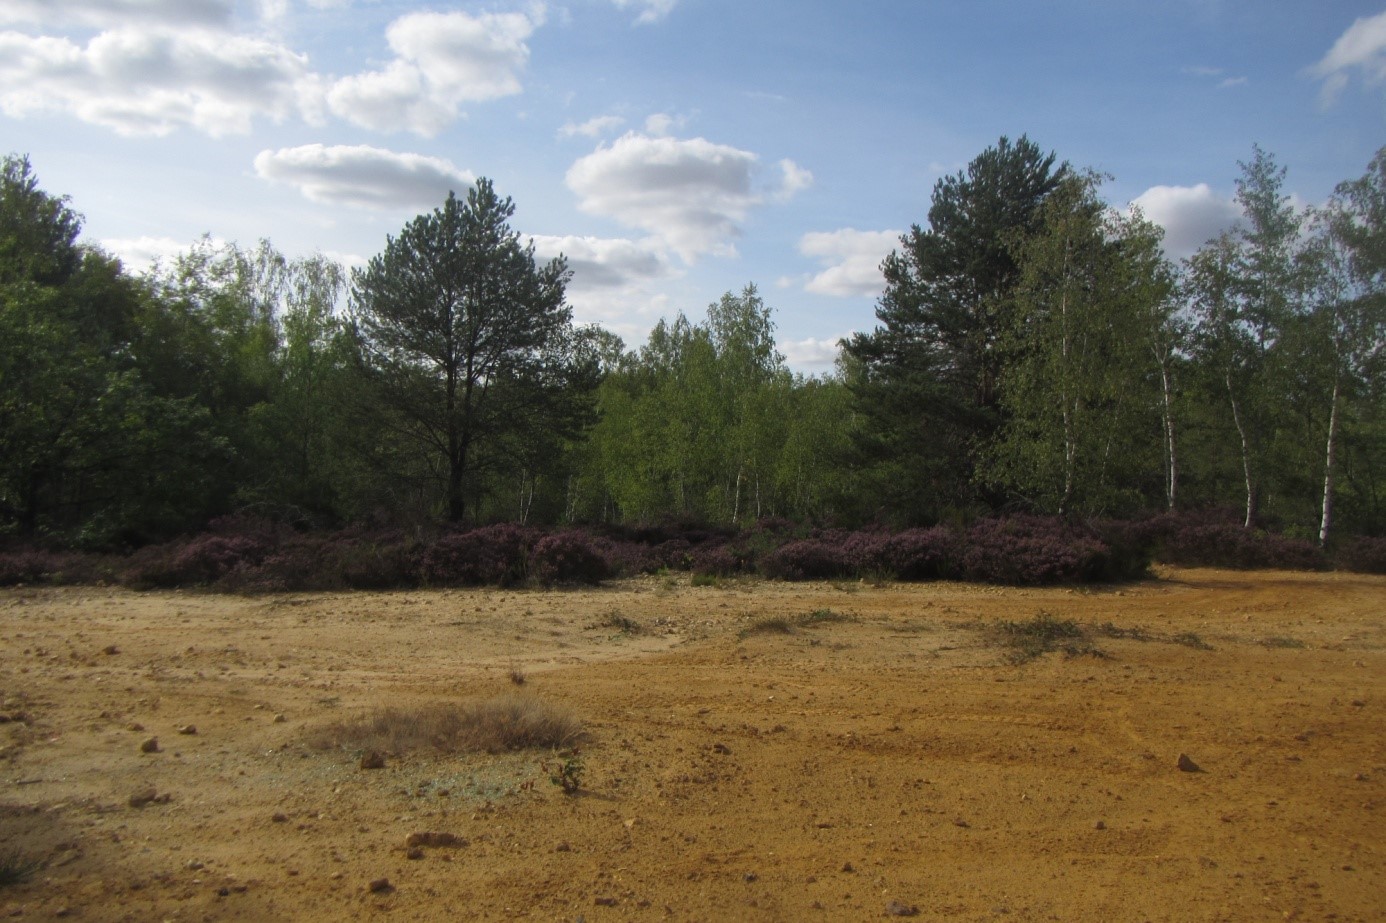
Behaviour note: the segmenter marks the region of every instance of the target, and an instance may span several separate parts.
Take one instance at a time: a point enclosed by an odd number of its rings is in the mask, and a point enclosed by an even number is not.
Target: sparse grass
[[[1096,632],[1104,637],[1119,639],[1125,639],[1141,641],[1155,640],[1149,633],[1139,627],[1131,628],[1122,628],[1109,621],[1097,627]]]
[[[762,618],[743,628],[739,634],[739,638],[745,638],[753,634],[793,634],[793,627],[788,619],[778,616]]]
[[[590,627],[595,628],[613,629],[621,634],[630,635],[639,634],[642,630],[641,624],[634,619],[628,617],[616,610],[612,610],[603,617],[601,621]]]
[[[26,883],[44,865],[41,860],[31,858],[16,850],[11,850],[0,854],[0,889]]]
[[[1302,649],[1307,645],[1301,640],[1284,636],[1272,636],[1260,639],[1259,642],[1262,646],[1269,648],[1294,649]]]
[[[533,748],[557,749],[572,746],[584,737],[582,722],[569,711],[525,695],[509,694],[483,701],[454,705],[436,705],[413,708],[386,708],[354,720],[336,723],[323,729],[313,742],[322,749],[374,750],[398,755],[421,750],[431,750],[442,753],[481,752],[493,753]]]
[[[708,587],[715,588],[720,586],[721,581],[717,575],[708,573],[694,573],[689,580],[692,587]]]
[[[828,623],[851,621],[852,617],[827,608],[823,608],[799,617],[796,621],[798,625],[807,627],[819,624]]]
[[[1073,620],[1059,619],[1047,612],[1041,611],[1031,619],[1024,621],[1000,621],[992,629],[992,634],[1001,643],[1010,649],[1009,658],[1013,663],[1022,663],[1054,651],[1061,651],[1068,657],[1087,655],[1102,657],[1102,652],[1092,645],[1083,629]]]
[[[827,608],[823,608],[796,617],[792,620],[782,616],[770,616],[759,619],[741,630],[738,636],[743,639],[754,634],[793,634],[796,628],[804,628],[829,623],[853,621],[854,617]]]
[[[518,667],[513,667],[509,670],[508,677],[511,683],[516,686],[523,686],[527,680],[526,674]]]
[[[1214,648],[1194,632],[1183,632],[1173,636],[1170,640],[1174,643],[1179,644],[1200,650],[1213,650]]]

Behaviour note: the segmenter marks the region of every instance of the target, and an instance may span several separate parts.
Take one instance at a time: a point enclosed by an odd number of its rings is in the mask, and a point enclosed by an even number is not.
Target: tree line
[[[562,257],[543,264],[510,224],[515,206],[485,179],[410,222],[363,267],[349,273],[323,256],[289,259],[264,240],[252,247],[201,241],[187,253],[137,276],[80,237],[82,220],[67,198],[44,191],[26,157],[4,158],[0,188],[0,538],[92,549],[126,549],[197,531],[226,514],[248,514],[309,529],[357,524],[438,525],[693,522],[737,526],[772,517],[833,526],[962,524],[995,512],[1032,512],[1086,520],[1234,506],[1247,528],[1270,524],[1325,544],[1339,534],[1382,534],[1386,452],[1386,149],[1320,207],[1298,208],[1284,190],[1286,171],[1258,147],[1241,167],[1236,196],[1242,220],[1179,264],[1164,256],[1159,227],[1102,199],[1103,175],[1070,166],[1024,137],[1001,140],[934,188],[928,215],[885,261],[875,329],[844,340],[835,372],[814,377],[793,373],[775,346],[774,314],[754,285],[720,296],[701,317],[661,321],[636,349],[599,327],[575,325],[564,294],[571,275]]]

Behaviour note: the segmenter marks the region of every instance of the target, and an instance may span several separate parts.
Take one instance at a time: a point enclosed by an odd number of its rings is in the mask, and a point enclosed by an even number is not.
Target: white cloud
[[[459,105],[515,95],[523,91],[520,76],[529,61],[528,37],[544,22],[543,7],[534,7],[530,13],[488,13],[474,16],[461,12],[408,14],[397,19],[387,28],[387,40],[396,57],[382,69],[340,79],[328,92],[328,103],[335,114],[365,128],[383,131],[409,130],[430,137],[459,116]]]
[[[625,121],[621,116],[607,115],[592,118],[580,124],[570,122],[560,128],[559,135],[566,138],[577,136],[596,138],[609,133],[620,127]]]
[[[814,179],[811,172],[800,167],[790,159],[782,159],[778,164],[782,172],[782,183],[776,197],[782,201],[786,201],[792,198],[799,192],[811,186]]]
[[[849,228],[830,232],[813,232],[805,234],[800,241],[798,250],[805,255],[815,258],[826,267],[805,284],[805,290],[818,294],[847,297],[875,297],[883,291],[885,281],[879,267],[887,255],[899,246],[901,231],[861,231]]]
[[[663,137],[672,133],[675,129],[684,127],[687,120],[681,116],[673,116],[666,113],[655,113],[646,118],[644,129],[646,134]]]
[[[787,363],[791,368],[813,372],[825,372],[833,369],[839,354],[838,340],[851,335],[845,332],[840,338],[826,339],[810,338],[794,341],[785,341],[778,344],[779,351],[784,355]]]
[[[661,309],[668,299],[654,291],[653,286],[678,274],[655,242],[573,236],[534,236],[536,257],[546,261],[563,254],[573,274],[567,292],[569,301],[583,321],[598,321],[609,323],[647,312],[657,303]]]
[[[137,238],[110,238],[100,240],[100,246],[108,253],[120,259],[127,271],[134,273],[146,272],[153,267],[156,262],[162,265],[170,265],[177,257],[190,251],[193,245],[188,242],[181,242],[171,238],[142,236]],[[215,245],[220,246],[223,241],[214,241]]]
[[[645,230],[689,264],[705,254],[735,255],[733,241],[750,209],[764,202],[765,196],[754,188],[758,159],[755,154],[700,138],[684,140],[630,133],[576,161],[566,174],[566,183],[580,197],[580,208],[589,213],[611,217],[625,225]]]
[[[635,22],[639,24],[649,24],[659,21],[668,15],[677,4],[678,0],[612,0],[617,7],[623,9],[634,7],[641,10]]]
[[[1325,81],[1322,92],[1325,103],[1332,102],[1346,86],[1351,72],[1359,70],[1367,82],[1373,84],[1386,81],[1386,11],[1375,16],[1359,18],[1339,37],[1323,59],[1310,69],[1309,74]]]
[[[100,33],[84,47],[62,38],[0,32],[0,110],[17,119],[33,113],[64,112],[127,135],[165,135],[182,126],[192,126],[212,136],[249,132],[256,116],[281,121],[293,115],[315,120],[316,85],[306,58],[274,43],[248,37],[207,32],[128,28]]]
[[[320,203],[394,209],[434,208],[442,204],[449,191],[465,192],[475,179],[470,172],[460,170],[447,160],[415,154],[399,153],[367,146],[328,146],[314,144],[274,151],[264,149],[253,161],[259,178],[296,186],[306,198]]]
[[[1172,258],[1183,258],[1191,255],[1205,243],[1236,224],[1241,217],[1241,210],[1232,198],[1218,195],[1204,182],[1192,187],[1172,186],[1153,186],[1130,203],[1139,208],[1147,218],[1165,229],[1164,250]]]
[[[195,26],[211,27],[224,25],[230,21],[233,4],[228,0],[6,0],[0,7],[0,24],[18,23],[40,25],[53,25],[65,28],[76,26],[125,26],[136,25]]]

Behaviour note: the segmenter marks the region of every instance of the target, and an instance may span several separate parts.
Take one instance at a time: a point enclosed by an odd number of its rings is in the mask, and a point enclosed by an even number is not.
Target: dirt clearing
[[[912,916],[972,920],[1381,920],[1386,898],[1386,577],[1162,569],[1157,579],[1120,588],[1020,590],[954,584],[892,585],[735,582],[696,588],[685,578],[644,578],[590,591],[475,590],[236,597],[97,589],[17,589],[0,592],[0,873],[41,861],[22,882],[0,886],[0,914],[25,919],[156,920],[853,920]],[[443,754],[425,743],[363,763],[365,745],[337,732],[385,708],[422,711],[504,698],[578,718],[586,731],[577,748]]]

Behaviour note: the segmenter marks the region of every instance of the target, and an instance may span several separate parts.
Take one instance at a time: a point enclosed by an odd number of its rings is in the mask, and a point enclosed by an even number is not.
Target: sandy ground
[[[735,583],[693,588],[685,578],[649,578],[591,591],[458,591],[287,595],[255,598],[95,589],[17,589],[0,592],[0,852],[44,862],[28,881],[0,888],[0,917],[99,920],[857,920],[899,916],[972,920],[1386,920],[1386,577],[1163,569],[1156,579],[1122,588],[1017,590],[954,584],[903,585]],[[389,755],[384,769],[362,770],[357,753],[311,746],[322,728],[382,706],[467,701],[515,691],[570,710],[587,724],[579,792],[569,796],[550,783],[551,753]],[[1101,656],[1054,653],[1017,663],[985,626],[1044,614],[1088,625]],[[406,837],[423,832],[455,834],[461,843],[406,852]],[[766,619],[796,620],[825,608],[843,617],[764,632]],[[1203,771],[1176,768],[1186,753]]]

